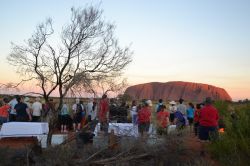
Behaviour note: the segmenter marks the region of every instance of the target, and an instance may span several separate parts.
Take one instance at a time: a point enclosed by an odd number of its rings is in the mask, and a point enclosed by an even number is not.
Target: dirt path
[[[187,156],[183,156],[185,157],[183,158],[196,159],[194,160],[201,163],[197,163],[197,164],[209,166],[220,166],[219,162],[218,162],[211,158],[211,155],[206,151],[205,150],[205,155],[201,155],[202,147],[200,140],[196,137],[195,137],[193,133],[186,133],[184,137],[184,148],[186,151]]]

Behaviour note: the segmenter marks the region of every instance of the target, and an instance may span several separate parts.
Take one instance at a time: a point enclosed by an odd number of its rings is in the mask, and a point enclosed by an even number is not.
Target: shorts
[[[41,120],[40,116],[32,116],[32,122],[40,122]]]
[[[0,117],[0,125],[2,125],[2,124],[7,122],[7,117]]]
[[[145,122],[143,123],[139,123],[138,125],[138,129],[139,133],[148,132],[149,131],[150,123],[151,122]]]
[[[174,122],[175,117],[174,113],[170,113],[170,117],[169,118],[170,122]]]
[[[82,119],[82,117],[81,113],[78,113],[74,115],[73,122],[74,123],[76,124],[81,123]]]
[[[199,136],[199,139],[202,140],[212,140],[216,139],[218,135],[217,128],[217,127],[200,126],[199,126],[199,134],[198,132]]]
[[[68,125],[69,123],[69,115],[61,115],[61,125]]]
[[[188,117],[187,120],[188,118],[189,125],[192,125],[193,123],[193,118]]]

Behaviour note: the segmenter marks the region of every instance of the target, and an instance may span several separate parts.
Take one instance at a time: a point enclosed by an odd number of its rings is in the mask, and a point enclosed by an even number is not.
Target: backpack
[[[80,105],[82,104],[77,104],[76,109],[76,113],[81,113],[83,110],[82,106]]]

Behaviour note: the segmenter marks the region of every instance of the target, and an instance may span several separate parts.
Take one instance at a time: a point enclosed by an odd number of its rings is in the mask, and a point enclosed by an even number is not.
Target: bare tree
[[[107,78],[119,73],[131,62],[131,53],[129,47],[121,48],[119,45],[117,40],[114,35],[115,26],[112,24],[105,21],[102,17],[102,11],[95,7],[91,6],[83,9],[79,8],[80,9],[71,8],[71,18],[68,24],[62,28],[60,39],[60,44],[56,47],[51,44],[49,40],[54,33],[51,19],[47,19],[45,23],[38,25],[36,31],[24,46],[21,46],[13,44],[12,52],[7,58],[10,64],[17,67],[17,71],[22,75],[26,77],[31,78],[36,81],[36,85],[40,87],[42,91],[41,96],[42,94],[47,102],[49,95],[55,90],[57,90],[60,97],[59,109],[62,104],[62,99],[74,85],[84,82],[86,83],[103,77]]]
[[[71,8],[71,17],[69,22],[66,26],[62,27],[62,31],[60,34],[59,44],[55,46],[52,44],[51,40],[54,34],[54,30],[52,24],[52,19],[47,19],[45,22],[38,25],[35,32],[27,42],[23,45],[12,44],[12,53],[7,58],[8,62],[12,65],[16,67],[18,73],[26,79],[34,81],[36,86],[40,87],[41,91],[40,95],[42,95],[47,102],[51,93],[58,90],[58,93],[60,98],[59,107],[55,110],[60,110],[62,105],[63,99],[72,87],[84,81],[86,86],[87,83],[104,77],[111,77],[115,74],[120,74],[125,67],[131,62],[131,52],[129,47],[120,48],[118,41],[114,35],[115,26],[102,18],[102,11],[95,7],[91,6],[84,8]],[[48,123],[54,124],[54,120]],[[49,119],[55,119],[53,116]],[[57,115],[55,112],[53,115]]]

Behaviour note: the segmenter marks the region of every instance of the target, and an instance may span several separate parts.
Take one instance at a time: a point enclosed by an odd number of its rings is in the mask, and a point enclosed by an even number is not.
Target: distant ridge
[[[177,100],[180,98],[182,98],[187,101],[192,101],[199,102],[203,101],[207,96],[212,97],[213,100],[223,100],[232,101],[232,99],[228,93],[222,88],[211,85],[199,83],[186,82],[180,81],[172,81],[170,82],[163,83],[159,82],[153,82],[141,84],[136,85],[128,87],[125,92],[125,94],[127,94],[133,98],[134,99],[145,99],[157,100],[161,98],[164,100]]]

